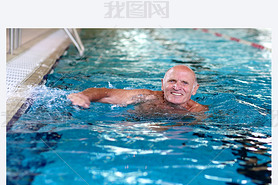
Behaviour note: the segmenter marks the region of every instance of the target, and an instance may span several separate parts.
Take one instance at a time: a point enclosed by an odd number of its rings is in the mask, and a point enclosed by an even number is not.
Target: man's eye
[[[184,81],[183,80],[183,84],[187,85],[189,83]]]

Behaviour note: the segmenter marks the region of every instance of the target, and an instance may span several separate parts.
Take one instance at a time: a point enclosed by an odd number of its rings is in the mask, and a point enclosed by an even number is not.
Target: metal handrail
[[[9,46],[8,53],[12,55],[13,55],[15,49],[19,48],[21,44],[21,41],[22,33],[21,29],[17,28],[10,28],[8,29],[9,39]],[[79,52],[79,55],[82,56],[83,56],[85,48],[84,47],[78,33],[76,29],[72,28],[71,29],[67,28],[64,28],[65,31],[75,46]]]
[[[81,57],[84,53],[85,48],[84,47],[78,33],[76,29],[72,28],[73,29],[64,28],[65,31],[75,46],[79,52],[79,54]]]
[[[13,55],[14,50],[20,47],[21,43],[21,29],[17,28],[10,28],[8,29],[9,37],[9,48],[8,53],[12,55]]]

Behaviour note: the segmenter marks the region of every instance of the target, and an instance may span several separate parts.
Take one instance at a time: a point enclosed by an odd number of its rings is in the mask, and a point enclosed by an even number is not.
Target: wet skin
[[[72,101],[73,105],[77,105],[81,106],[85,108],[89,108],[91,102],[97,102],[115,104],[121,105],[136,104],[141,104],[140,106],[142,110],[151,111],[149,110],[160,112],[176,113],[197,112],[203,112],[208,110],[208,106],[200,104],[190,99],[191,95],[195,95],[199,86],[196,80],[195,73],[191,69],[186,66],[182,65],[178,65],[173,67],[167,71],[162,81],[161,91],[154,91],[146,89],[136,89],[132,90],[118,89],[96,88],[91,88],[87,89],[83,92],[70,94],[68,98]]]

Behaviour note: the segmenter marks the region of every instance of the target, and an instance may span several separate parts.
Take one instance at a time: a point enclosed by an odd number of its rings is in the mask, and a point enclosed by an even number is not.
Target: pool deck
[[[14,50],[13,55],[6,53],[6,87],[7,91],[6,108],[6,121],[7,129],[19,118],[22,113],[24,113],[29,106],[31,102],[29,101],[30,89],[44,82],[44,76],[48,74],[52,70],[53,66],[67,48],[71,42],[66,34],[63,29],[22,29],[22,45],[18,49]],[[7,49],[9,47],[8,42],[6,45]]]

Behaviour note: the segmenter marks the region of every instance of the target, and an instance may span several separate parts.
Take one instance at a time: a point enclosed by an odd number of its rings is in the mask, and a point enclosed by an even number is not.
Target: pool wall
[[[71,42],[64,30],[60,29],[50,29],[38,37],[34,38],[15,51],[14,55],[7,55],[6,74],[6,89],[7,93],[6,104],[6,121],[7,129],[17,120],[22,113],[24,113],[29,106],[30,102],[28,98],[31,92],[31,88],[43,82],[44,76],[48,74],[57,60],[64,52],[67,48]]]

